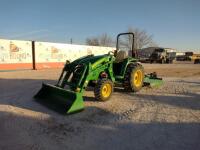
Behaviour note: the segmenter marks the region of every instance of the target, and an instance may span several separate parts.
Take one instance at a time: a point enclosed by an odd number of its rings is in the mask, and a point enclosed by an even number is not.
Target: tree
[[[100,36],[88,38],[86,39],[86,43],[87,45],[96,46],[112,46],[113,45],[113,41],[111,37],[106,33],[105,33],[101,35]]]
[[[99,38],[99,42],[101,46],[112,46],[113,42],[112,38],[106,33],[102,34]]]
[[[135,36],[134,41],[134,47],[135,49],[139,49],[150,46],[156,46],[156,45],[153,41],[153,36],[148,34],[146,31],[147,30],[142,30],[138,28],[129,27],[127,30],[127,32],[133,32]],[[99,36],[88,38],[86,39],[86,43],[87,45],[98,46],[114,46],[114,40],[106,33],[103,34]],[[132,36],[126,36],[119,40],[120,46],[126,47],[127,49],[131,49],[132,41]]]
[[[134,28],[130,27],[128,28],[128,32],[133,32],[135,36],[134,46],[136,49],[140,49],[148,46],[156,45],[153,41],[153,36],[148,34],[145,30],[142,30],[138,28]],[[131,40],[130,37],[129,40]]]
[[[87,38],[86,41],[87,46],[88,45],[95,46],[99,46],[100,44],[99,43],[99,39],[95,37],[90,37],[92,38]]]

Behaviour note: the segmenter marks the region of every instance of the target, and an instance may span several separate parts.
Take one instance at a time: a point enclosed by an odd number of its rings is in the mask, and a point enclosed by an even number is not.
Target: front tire
[[[124,88],[125,90],[130,92],[131,91],[136,92],[140,90],[141,90],[142,86],[143,86],[144,78],[144,70],[142,66],[141,65],[137,65],[137,66],[133,64],[132,64],[128,66],[127,69],[124,80]]]
[[[111,80],[107,79],[99,79],[94,89],[94,94],[96,99],[102,101],[106,101],[111,97],[113,90],[113,84]]]

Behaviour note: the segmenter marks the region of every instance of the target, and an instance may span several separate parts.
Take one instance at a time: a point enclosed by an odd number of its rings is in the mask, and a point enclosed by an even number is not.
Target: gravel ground
[[[41,70],[35,71],[0,72],[0,149],[5,150],[50,150],[56,149],[60,150],[94,149],[100,150],[104,149],[123,150],[131,150],[135,149],[140,150],[153,150],[157,149],[168,150],[200,150],[200,65],[188,64],[173,64],[167,65],[151,64],[144,64],[146,72],[156,71],[159,75],[163,77],[165,84],[158,88],[143,88],[140,92],[134,93],[127,93],[120,89],[116,89],[111,99],[106,102],[99,102],[94,100],[93,90],[85,91],[84,101],[85,99],[85,110],[80,113],[67,116],[63,115],[44,106],[35,101],[32,97],[40,88],[42,82],[55,83],[61,71],[60,69]]]

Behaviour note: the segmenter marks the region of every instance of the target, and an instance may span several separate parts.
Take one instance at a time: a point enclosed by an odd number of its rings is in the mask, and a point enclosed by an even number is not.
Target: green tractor
[[[83,93],[88,86],[94,87],[94,91],[95,99],[101,101],[105,101],[109,100],[113,92],[114,86],[120,86],[124,88],[128,92],[136,92],[140,90],[144,85],[159,85],[162,83],[162,79],[158,78],[155,73],[149,75],[145,75],[143,67],[138,61],[137,57],[137,53],[134,49],[134,33],[122,33],[117,36],[117,42],[115,51],[111,51],[107,54],[97,56],[91,55],[86,56],[78,59],[72,62],[66,61],[65,65],[58,81],[56,85],[43,84],[41,90],[34,97],[38,99],[43,99],[52,100],[59,103],[63,105],[67,114],[74,113],[84,109]]]

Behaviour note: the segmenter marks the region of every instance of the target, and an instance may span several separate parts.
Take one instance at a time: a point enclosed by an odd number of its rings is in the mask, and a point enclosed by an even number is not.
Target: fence
[[[97,55],[108,53],[109,51],[113,51],[114,48],[110,47],[87,46],[85,45],[77,45],[58,43],[54,43],[44,42],[26,41],[10,40],[0,39],[0,70],[7,70],[28,69],[33,69],[54,68],[59,68],[63,67],[66,60],[72,61],[80,57],[92,54]]]

